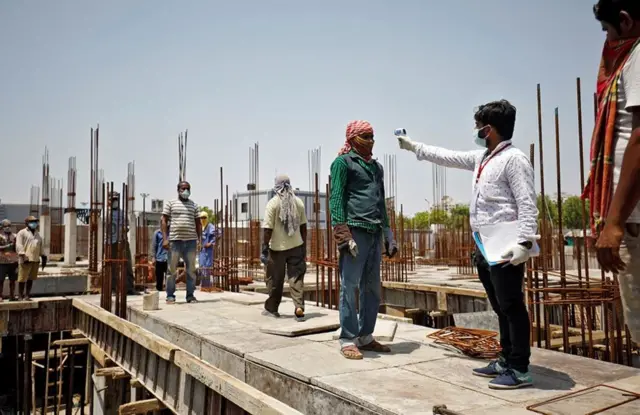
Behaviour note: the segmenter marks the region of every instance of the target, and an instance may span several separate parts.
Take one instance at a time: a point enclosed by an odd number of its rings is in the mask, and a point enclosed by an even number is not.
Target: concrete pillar
[[[50,252],[51,234],[51,219],[50,215],[41,215],[40,219],[39,232],[43,240],[43,255],[49,256]]]
[[[65,226],[64,249],[64,265],[70,266],[74,266],[76,264],[77,250],[77,215],[75,211],[70,211],[65,213]]]

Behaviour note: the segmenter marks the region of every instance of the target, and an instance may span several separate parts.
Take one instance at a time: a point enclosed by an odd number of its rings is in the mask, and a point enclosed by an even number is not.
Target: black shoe
[[[187,303],[196,303],[199,301],[194,297],[190,297],[192,298],[187,299]]]

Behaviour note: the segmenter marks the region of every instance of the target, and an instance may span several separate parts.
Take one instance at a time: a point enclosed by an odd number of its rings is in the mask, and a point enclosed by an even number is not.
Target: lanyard
[[[510,144],[503,147],[488,157],[485,161],[481,163],[477,173],[475,183],[477,184],[482,173],[484,169],[491,159],[498,155],[499,153],[508,148],[512,146]]]

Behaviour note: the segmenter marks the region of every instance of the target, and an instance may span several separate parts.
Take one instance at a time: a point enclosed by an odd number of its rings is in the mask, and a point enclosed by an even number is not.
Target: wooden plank
[[[154,411],[164,409],[164,405],[157,399],[150,399],[128,403],[120,406],[119,409],[119,415],[128,415],[145,414],[150,411]]]
[[[73,346],[78,346],[90,344],[90,340],[86,338],[77,338],[73,339],[65,339],[57,340],[53,342],[53,346],[60,346],[64,347]]]
[[[382,282],[382,286],[389,289],[410,290],[426,292],[440,293],[467,296],[479,298],[487,298],[486,292],[481,287],[477,290],[468,288],[455,287],[424,284],[394,282],[390,282]]]
[[[144,386],[140,381],[134,378],[133,377],[130,381],[130,387],[133,388],[143,388]]]
[[[125,370],[119,367],[110,367],[106,368],[98,368],[95,372],[95,376],[100,377],[109,377],[113,379],[120,379],[129,378],[130,376]]]
[[[0,305],[0,311],[11,311],[28,310],[35,309],[39,307],[39,303],[34,301],[17,301],[13,302],[3,301]]]
[[[281,414],[285,415],[302,414],[283,403],[269,396],[232,376],[184,351],[180,350],[175,352],[174,363],[179,367],[187,374],[251,414]]]
[[[166,360],[172,361],[174,351],[179,350],[178,347],[156,335],[130,322],[120,318],[105,310],[83,301],[77,298],[73,298],[73,307],[95,318],[105,324]]]
[[[104,368],[113,366],[115,364],[112,360],[101,348],[94,344],[91,344],[91,354],[97,363]]]

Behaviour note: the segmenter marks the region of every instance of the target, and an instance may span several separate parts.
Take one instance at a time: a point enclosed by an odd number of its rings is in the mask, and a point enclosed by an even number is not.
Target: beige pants
[[[26,263],[19,264],[18,271],[18,282],[22,283],[26,282],[30,280],[36,280],[38,275],[39,262],[30,262]]]
[[[633,236],[628,232],[626,232],[620,250],[621,259],[625,262],[626,266],[625,270],[620,273],[619,279],[624,319],[629,329],[633,341],[640,344],[640,236]]]

